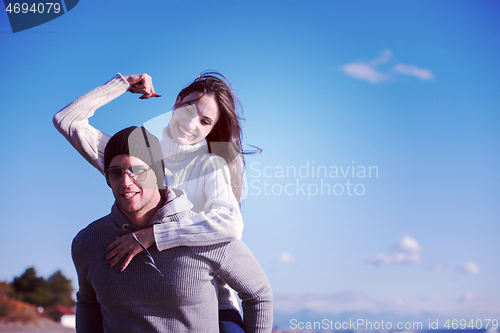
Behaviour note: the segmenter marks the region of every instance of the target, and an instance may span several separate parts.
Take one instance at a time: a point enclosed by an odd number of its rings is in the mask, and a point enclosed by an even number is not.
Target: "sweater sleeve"
[[[232,190],[228,167],[223,158],[211,154],[204,162],[203,167],[204,171],[202,175],[204,183],[204,194],[206,203],[203,211],[170,223],[154,224],[154,230],[155,240],[158,250],[160,251],[179,246],[202,246],[241,239],[243,228],[243,223],[238,203]]]
[[[254,256],[245,244],[241,241],[235,241],[227,244],[225,255],[218,273],[238,294],[242,301],[243,315],[243,320],[246,333],[269,333],[272,331],[273,319],[272,294],[271,287],[266,275]]]
[[[98,328],[103,325],[103,316],[94,290],[87,278],[81,259],[82,249],[77,236],[74,240],[72,246],[72,255],[74,264],[77,272],[78,278],[79,291],[77,292],[76,317],[76,333],[92,333]]]
[[[117,74],[115,77],[103,85],[92,90],[73,101],[60,111],[53,116],[53,123],[56,128],[85,159],[102,173],[104,172],[104,150],[110,136],[91,126],[88,120],[93,115],[96,110],[127,91],[129,84],[121,74]]]

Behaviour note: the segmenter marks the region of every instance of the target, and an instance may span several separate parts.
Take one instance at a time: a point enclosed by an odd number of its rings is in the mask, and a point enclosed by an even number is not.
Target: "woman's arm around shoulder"
[[[203,159],[203,171],[199,177],[198,181],[204,182],[203,193],[196,193],[191,195],[202,196],[203,207],[203,211],[193,214],[192,216],[183,218],[173,223],[154,224],[154,234],[157,247],[159,251],[179,246],[201,246],[214,244],[241,239],[243,228],[243,222],[239,205],[237,200],[232,190],[229,171],[224,159],[215,155],[206,155]],[[192,198],[187,198],[194,202]]]

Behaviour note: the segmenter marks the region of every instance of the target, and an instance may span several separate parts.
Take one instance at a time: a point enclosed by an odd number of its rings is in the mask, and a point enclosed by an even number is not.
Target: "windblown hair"
[[[204,72],[189,85],[178,93],[176,105],[181,104],[183,99],[191,93],[198,93],[200,98],[206,94],[213,95],[218,106],[219,112],[218,120],[206,138],[208,145],[209,152],[222,157],[226,160],[229,169],[231,181],[231,186],[236,198],[240,203],[243,190],[243,173],[245,165],[244,154],[242,148],[242,133],[240,123],[244,119],[239,113],[243,111],[241,105],[226,77],[217,72],[211,71]]]

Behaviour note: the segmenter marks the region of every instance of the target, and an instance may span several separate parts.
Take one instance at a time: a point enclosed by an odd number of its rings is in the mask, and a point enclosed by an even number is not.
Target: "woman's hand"
[[[142,74],[126,75],[123,77],[129,82],[130,86],[128,90],[133,93],[143,94],[139,99],[148,99],[151,97],[162,97],[155,92],[153,85],[151,76],[145,73]]]
[[[118,263],[121,259],[125,257],[125,260],[121,268],[121,272],[125,269],[134,257],[138,254],[143,251],[141,247],[133,237],[129,234],[119,237],[108,246],[106,250],[109,252],[104,260],[114,259],[110,262],[109,267],[111,267]],[[144,247],[148,248],[155,243],[153,227],[149,227],[135,232],[135,234]]]

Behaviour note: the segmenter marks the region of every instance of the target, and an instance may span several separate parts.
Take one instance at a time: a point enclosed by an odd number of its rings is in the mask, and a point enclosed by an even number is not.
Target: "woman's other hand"
[[[143,251],[141,247],[138,242],[134,239],[132,235],[129,234],[119,237],[107,247],[108,253],[105,260],[113,259],[108,266],[111,267],[118,263],[122,258],[126,258],[121,268],[121,272],[125,269],[136,255]],[[149,227],[135,232],[135,234],[144,247],[148,248],[155,243],[154,236],[153,227]]]

